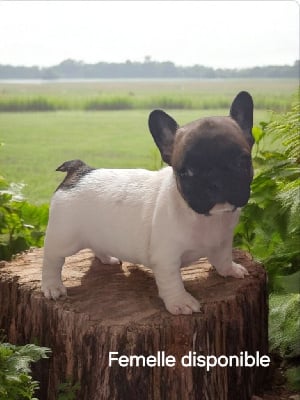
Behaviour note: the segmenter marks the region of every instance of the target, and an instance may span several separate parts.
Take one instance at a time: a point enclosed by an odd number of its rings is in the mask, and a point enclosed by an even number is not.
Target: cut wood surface
[[[250,275],[244,279],[224,278],[218,275],[205,258],[192,266],[181,269],[186,289],[202,303],[202,312],[188,316],[174,316],[168,313],[158,295],[152,272],[146,268],[125,263],[121,266],[102,265],[88,249],[68,258],[63,270],[63,279],[68,291],[68,297],[55,302],[44,298],[40,289],[43,249],[35,249],[8,263],[2,263],[0,270],[0,328],[5,330],[9,342],[16,344],[34,343],[52,348],[51,360],[41,362],[35,377],[41,381],[40,400],[57,400],[58,385],[69,380],[80,383],[77,400],[162,400],[189,400],[247,400],[260,390],[267,368],[245,367],[213,367],[208,372],[204,366],[186,367],[181,364],[182,357],[192,352],[197,355],[238,355],[242,352],[268,354],[267,339],[267,306],[266,275],[262,266],[251,259],[250,255],[234,249],[234,259],[248,269]],[[121,355],[156,355],[162,351],[175,357],[176,363],[173,367],[128,366],[123,368],[115,360],[109,367],[109,352],[117,352]]]

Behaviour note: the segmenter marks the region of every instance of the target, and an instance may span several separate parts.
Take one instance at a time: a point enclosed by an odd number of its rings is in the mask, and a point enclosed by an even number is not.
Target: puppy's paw
[[[231,268],[226,271],[226,275],[223,276],[231,276],[237,278],[243,278],[247,275],[249,275],[249,274],[246,268],[245,268],[241,265],[234,262],[232,262],[232,264]]]
[[[99,256],[95,256],[102,262],[100,263],[111,265],[121,265],[122,263],[122,261],[115,257],[114,257],[103,255]]]
[[[164,299],[165,304],[166,308],[170,313],[174,315],[178,315],[182,314],[187,315],[191,314],[194,312],[200,312],[200,304],[198,300],[197,300],[191,295],[187,292],[184,292],[179,295],[173,297],[169,299]]]
[[[67,292],[66,288],[61,281],[54,282],[42,282],[42,286],[41,287],[42,291],[47,299],[51,299],[55,300],[62,296],[63,297],[67,296]]]

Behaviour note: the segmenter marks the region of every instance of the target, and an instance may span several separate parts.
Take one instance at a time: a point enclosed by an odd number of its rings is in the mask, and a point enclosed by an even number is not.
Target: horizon
[[[201,64],[185,65],[181,65],[171,60],[164,60],[160,61],[152,59],[150,61],[142,60],[144,61],[135,60],[113,61],[102,60],[93,62],[87,62],[83,60],[67,58],[61,61],[56,64],[44,66],[34,65],[26,65],[18,64],[20,65],[8,64],[2,64],[0,61],[0,66],[6,66],[18,68],[18,67],[27,68],[32,68],[45,69],[55,67],[60,65],[67,61],[71,61],[75,63],[81,63],[84,65],[94,65],[102,63],[111,64],[126,64],[127,62],[134,63],[146,64],[147,62],[154,63],[172,63],[175,67],[184,68],[188,68],[196,66],[199,66],[216,70],[218,69],[231,70],[240,70],[257,68],[274,67],[282,67],[286,66],[289,67],[293,67],[297,63],[299,63],[300,59],[295,59],[293,63],[287,64],[272,64],[258,65],[254,65],[247,67],[234,67],[230,68],[226,67],[217,67],[210,65]]]

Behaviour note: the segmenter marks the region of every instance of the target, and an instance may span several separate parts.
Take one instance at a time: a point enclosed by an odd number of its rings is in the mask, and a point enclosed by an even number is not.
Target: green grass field
[[[53,192],[64,176],[54,170],[63,162],[70,159],[80,158],[94,167],[133,168],[137,167],[153,169],[160,167],[160,158],[148,129],[147,122],[149,113],[152,109],[161,105],[154,102],[151,107],[126,110],[102,111],[93,112],[80,109],[51,112],[0,112],[0,142],[5,144],[0,149],[0,173],[10,182],[22,182],[26,185],[22,193],[33,203],[48,203]],[[127,82],[112,82],[76,84],[59,83],[36,85],[16,85],[0,84],[0,98],[10,98],[25,99],[31,96],[42,96],[46,98],[62,96],[70,102],[82,102],[93,97],[95,91],[118,96],[139,96],[153,99],[151,94],[158,99],[177,97],[181,85],[185,85],[184,91],[186,98],[190,97],[194,101],[196,94],[201,88],[200,82],[196,86],[188,82],[141,82],[133,86]],[[257,96],[268,98],[270,104],[281,92],[284,100],[291,99],[296,89],[296,81],[277,82],[256,81],[225,81],[217,83],[216,81],[202,83],[202,101],[209,98],[215,101],[215,106],[202,109],[170,109],[163,107],[181,124],[204,116],[219,115],[228,115],[228,108],[233,97],[239,90],[246,89],[252,93],[255,101]],[[263,120],[268,121],[270,117],[272,106],[255,110],[255,124]],[[220,97],[226,101],[218,108]],[[270,95],[272,86],[274,91],[274,98]],[[130,88],[133,94],[128,93]]]
[[[27,83],[21,84],[10,84],[0,83],[0,111],[8,111],[87,110],[145,109],[160,108],[185,109],[209,109],[226,108],[234,96],[241,90],[248,90],[255,99],[256,109],[284,110],[290,105],[292,94],[296,92],[298,83],[296,79],[229,79],[227,80],[170,80],[166,81],[148,80],[113,80],[90,82],[45,82],[38,84]]]

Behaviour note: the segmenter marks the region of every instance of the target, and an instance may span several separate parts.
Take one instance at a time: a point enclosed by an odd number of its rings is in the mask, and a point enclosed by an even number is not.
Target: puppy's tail
[[[77,159],[78,160],[73,160],[67,161],[60,165],[56,170],[57,171],[63,172],[67,172],[67,174],[63,181],[58,187],[56,190],[62,189],[60,190],[69,189],[75,187],[78,182],[81,178],[95,169],[91,167],[82,161]]]
[[[57,167],[56,171],[65,172],[71,173],[76,171],[80,169],[84,169],[88,168],[92,169],[87,164],[82,161],[78,159],[74,160],[72,160],[66,161],[58,167]]]

